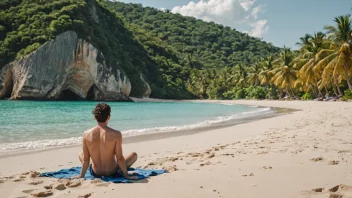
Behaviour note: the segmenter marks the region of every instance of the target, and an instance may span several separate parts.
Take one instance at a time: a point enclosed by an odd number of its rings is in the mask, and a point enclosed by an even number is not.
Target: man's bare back
[[[129,178],[127,170],[137,159],[137,153],[132,153],[125,159],[123,155],[122,146],[122,136],[120,132],[109,127],[107,125],[110,118],[110,107],[105,104],[98,104],[96,108],[100,108],[103,110],[97,112],[98,116],[104,109],[104,108],[108,108],[109,113],[107,118],[105,118],[105,122],[99,122],[97,126],[85,132],[84,131],[82,144],[83,152],[79,154],[79,158],[82,163],[82,171],[80,177],[84,177],[87,170],[89,168],[92,174],[97,177],[106,176],[111,176],[118,175],[123,176]],[[92,165],[89,167],[90,159],[92,159]],[[102,121],[100,117],[95,119]],[[102,105],[101,107],[98,106]]]

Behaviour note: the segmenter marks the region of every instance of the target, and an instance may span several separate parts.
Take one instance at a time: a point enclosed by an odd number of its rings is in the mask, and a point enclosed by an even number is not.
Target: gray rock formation
[[[27,56],[13,62],[3,67],[0,73],[0,99],[8,98],[15,99],[28,99],[77,100],[81,99],[96,100],[129,100],[129,95],[131,91],[131,84],[128,78],[122,70],[112,70],[105,62],[103,54],[90,44],[83,40],[78,38],[76,33],[72,31],[68,31],[59,35],[53,40],[43,45],[39,49]]]
[[[144,78],[142,74],[140,76],[141,80],[144,84],[145,93],[143,94],[143,98],[149,98],[150,94],[151,96],[152,91],[149,85]]]

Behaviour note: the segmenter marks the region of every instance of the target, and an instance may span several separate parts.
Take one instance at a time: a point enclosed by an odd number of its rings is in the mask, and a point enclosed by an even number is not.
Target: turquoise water
[[[96,124],[91,113],[97,102],[48,102],[26,101],[3,101],[0,101],[0,152],[11,152],[19,150],[38,149],[59,146],[64,146],[78,144],[81,142],[81,134],[87,129],[92,127]],[[267,112],[269,109],[258,108],[238,105],[210,104],[183,102],[154,102],[152,103],[141,102],[137,103],[107,103],[112,107],[112,112],[109,126],[121,131],[125,137],[151,133],[164,132],[169,132],[206,126],[221,122]]]

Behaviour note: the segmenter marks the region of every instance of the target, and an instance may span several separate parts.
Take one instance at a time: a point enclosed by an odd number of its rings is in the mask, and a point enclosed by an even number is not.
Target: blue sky
[[[295,44],[301,36],[307,33],[313,33],[317,31],[321,31],[325,25],[329,24],[333,25],[333,19],[337,16],[351,13],[352,4],[352,0],[210,0],[206,1],[194,0],[192,4],[190,0],[119,0],[123,2],[140,3],[146,6],[161,8],[166,8],[171,10],[175,13],[179,13],[183,15],[192,16],[208,21],[213,21],[225,25],[230,26],[240,31],[249,33],[250,35],[259,37],[268,42],[270,42],[279,47],[287,46],[296,49]]]

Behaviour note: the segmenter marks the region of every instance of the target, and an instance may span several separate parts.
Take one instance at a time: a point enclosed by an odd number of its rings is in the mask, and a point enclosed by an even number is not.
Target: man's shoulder
[[[109,127],[108,130],[109,133],[113,135],[113,136],[117,138],[121,138],[122,137],[122,133],[118,130],[113,129]]]
[[[83,137],[87,137],[88,136],[94,132],[95,127],[88,129],[83,132]]]

